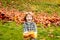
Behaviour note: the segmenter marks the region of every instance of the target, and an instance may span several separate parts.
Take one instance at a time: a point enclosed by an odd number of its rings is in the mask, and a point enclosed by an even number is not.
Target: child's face
[[[32,20],[32,16],[31,15],[27,15],[26,18],[27,22],[31,22]]]

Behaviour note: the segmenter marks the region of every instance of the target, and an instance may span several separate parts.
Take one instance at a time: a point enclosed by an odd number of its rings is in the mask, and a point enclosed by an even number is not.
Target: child
[[[31,14],[29,13],[28,13],[25,18],[26,22],[25,20],[24,27],[24,34],[23,32],[24,38],[31,38],[29,39],[31,40],[36,40],[37,34],[37,28],[35,23],[33,22],[32,21],[33,18]],[[27,39],[25,39],[25,40],[26,40]]]

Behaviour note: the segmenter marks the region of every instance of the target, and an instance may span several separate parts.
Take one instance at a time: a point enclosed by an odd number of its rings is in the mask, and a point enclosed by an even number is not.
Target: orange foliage
[[[54,25],[60,25],[60,17],[57,14],[56,12],[52,14],[52,16],[49,16],[48,13],[45,12],[41,12],[37,14],[33,14],[33,20],[34,20],[34,22],[38,23],[38,24],[40,23],[44,25],[47,26],[53,23]],[[16,9],[8,10],[3,8],[2,9],[0,9],[0,19],[3,19],[4,18],[5,19],[5,18],[17,22],[17,23],[24,23],[25,21],[24,18],[27,15],[24,12],[19,12],[19,11],[15,10]],[[4,14],[2,15],[2,14]],[[5,15],[3,16],[3,15]]]

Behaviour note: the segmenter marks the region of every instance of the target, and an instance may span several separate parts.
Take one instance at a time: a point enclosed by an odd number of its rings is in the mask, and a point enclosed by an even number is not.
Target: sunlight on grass
[[[9,22],[2,24],[1,20],[0,23],[0,40],[23,40],[23,26],[24,25],[20,24],[17,26],[15,22]],[[45,28],[44,29],[42,25],[41,24],[42,27],[38,27],[38,35],[37,40],[44,40],[42,39],[47,40],[60,40],[60,27],[56,26],[58,27],[53,26]]]

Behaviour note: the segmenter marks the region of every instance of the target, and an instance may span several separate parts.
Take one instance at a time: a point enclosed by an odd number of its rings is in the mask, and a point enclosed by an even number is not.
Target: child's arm
[[[27,30],[28,32],[27,27],[25,23],[23,25],[24,28],[24,32],[27,32]]]
[[[37,32],[37,27],[35,22],[34,25],[34,32]]]

